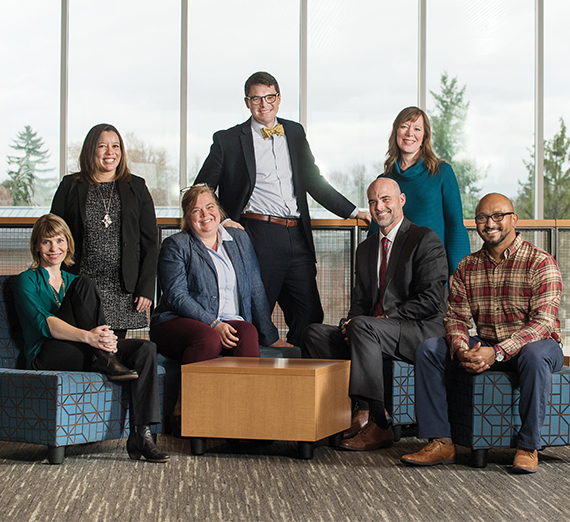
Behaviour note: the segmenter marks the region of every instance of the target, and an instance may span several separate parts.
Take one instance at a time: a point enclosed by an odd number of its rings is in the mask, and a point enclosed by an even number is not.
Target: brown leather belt
[[[299,218],[283,218],[262,214],[255,213],[251,212],[243,213],[242,217],[250,219],[254,219],[276,224],[281,225],[287,227],[294,227],[298,226]]]

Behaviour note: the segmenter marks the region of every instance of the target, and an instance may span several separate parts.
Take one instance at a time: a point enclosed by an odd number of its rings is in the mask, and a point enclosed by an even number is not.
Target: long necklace
[[[112,220],[109,213],[111,207],[111,203],[114,190],[114,180],[112,183],[108,204],[106,204],[101,191],[100,187],[98,187],[98,191],[101,198],[104,206],[105,214],[102,221],[106,229],[112,224]]]
[[[61,307],[61,303],[58,297],[57,293],[51,283],[49,283],[49,285],[55,300],[59,307]],[[62,300],[65,296],[65,283],[61,273],[60,271],[60,275],[62,282],[63,293]]]

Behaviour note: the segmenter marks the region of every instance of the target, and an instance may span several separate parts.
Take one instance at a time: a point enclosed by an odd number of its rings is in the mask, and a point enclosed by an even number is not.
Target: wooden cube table
[[[336,360],[224,357],[181,366],[181,390],[182,396],[181,435],[191,437],[192,454],[201,454],[205,452],[205,438],[299,441],[299,457],[311,459],[315,442],[328,437],[330,445],[338,445],[342,438],[342,432],[349,428],[351,423],[351,403],[348,392],[350,361]]]

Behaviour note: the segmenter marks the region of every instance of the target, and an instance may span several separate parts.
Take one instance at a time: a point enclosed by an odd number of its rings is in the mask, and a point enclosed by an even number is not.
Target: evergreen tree
[[[446,161],[452,165],[458,181],[463,207],[464,218],[474,218],[475,208],[480,198],[481,189],[476,185],[486,176],[486,170],[478,167],[475,161],[468,159],[458,159],[464,148],[464,130],[469,104],[465,99],[466,85],[460,88],[456,77],[450,79],[446,71],[441,76],[440,82],[441,94],[430,91],[435,100],[435,108],[429,115],[432,132],[432,144],[436,156]]]
[[[570,139],[567,135],[567,130],[564,120],[560,117],[560,129],[551,140],[545,140],[544,145],[544,219],[570,219]],[[519,190],[516,200],[516,209],[519,216],[524,219],[534,219],[534,180],[535,176],[534,157],[534,152],[531,148],[530,160],[522,160],[529,174],[526,182],[519,182]]]
[[[42,189],[46,189],[51,180],[46,180],[37,176],[38,173],[52,171],[53,169],[42,169],[38,167],[47,162],[51,154],[46,150],[42,150],[44,142],[30,126],[25,126],[23,131],[19,132],[13,143],[10,147],[19,152],[24,153],[20,156],[7,156],[7,160],[9,165],[14,167],[8,170],[9,179],[6,184],[10,191],[13,206],[31,206],[37,203],[35,197],[37,193],[41,193]]]

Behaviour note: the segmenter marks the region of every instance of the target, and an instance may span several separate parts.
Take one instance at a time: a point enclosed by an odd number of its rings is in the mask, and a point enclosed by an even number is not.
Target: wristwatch
[[[505,357],[502,351],[495,345],[493,347],[495,351],[495,361],[498,362],[502,362],[505,358]]]

